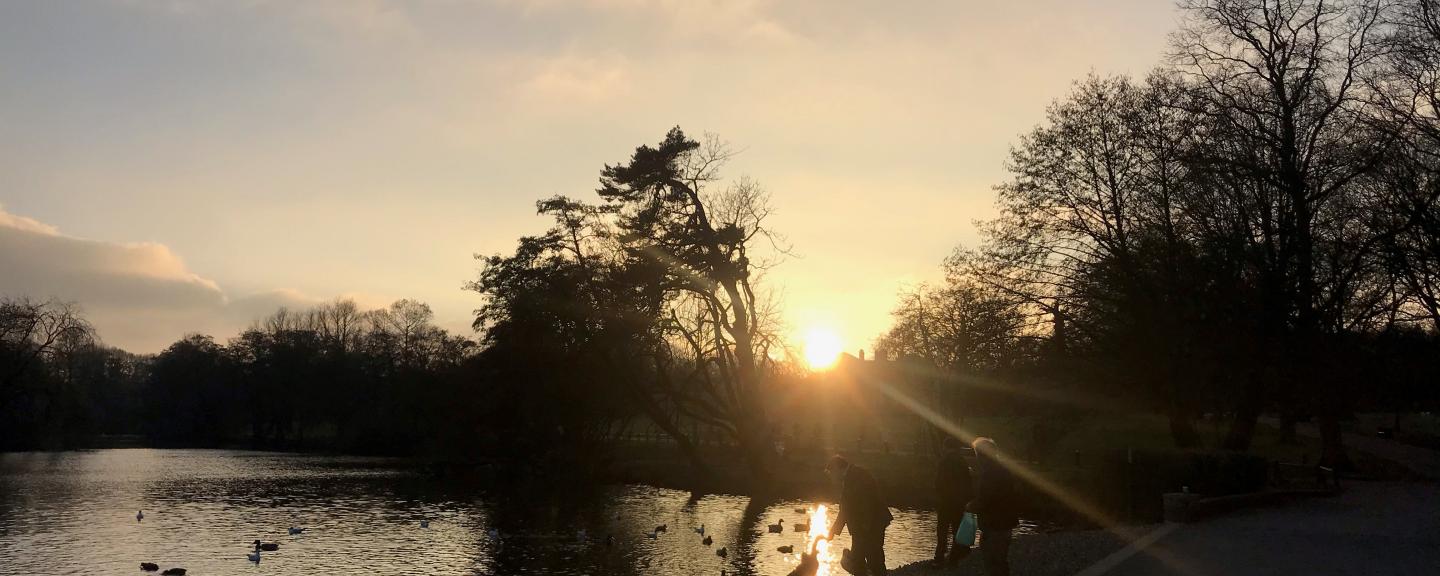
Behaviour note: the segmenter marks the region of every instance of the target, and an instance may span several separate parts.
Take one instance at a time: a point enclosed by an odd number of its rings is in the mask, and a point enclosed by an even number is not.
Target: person
[[[976,454],[977,482],[974,499],[967,505],[968,510],[977,516],[981,551],[987,576],[1009,576],[1008,552],[1012,537],[1012,531],[1018,524],[1015,480],[995,442],[988,438],[981,437],[975,439],[972,444]]]
[[[862,467],[850,463],[843,457],[838,455],[831,458],[825,469],[832,480],[841,486],[841,496],[838,507],[839,511],[827,537],[832,540],[848,526],[851,530],[854,565],[850,571],[858,576],[876,575],[884,576],[886,572],[884,553],[884,533],[893,518],[880,493],[878,483],[870,472]]]
[[[943,443],[942,454],[937,469],[935,480],[937,514],[935,555],[933,564],[938,568],[947,564],[953,567],[970,553],[970,547],[956,544],[952,548],[951,543],[962,519],[966,506],[974,496],[970,470],[960,452],[960,444],[954,437],[947,437]]]

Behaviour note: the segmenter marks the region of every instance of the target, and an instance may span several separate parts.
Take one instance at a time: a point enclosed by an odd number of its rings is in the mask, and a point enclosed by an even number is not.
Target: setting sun
[[[842,350],[840,339],[833,331],[822,329],[812,329],[805,334],[804,341],[804,354],[807,364],[813,369],[822,369],[827,368],[835,364]]]

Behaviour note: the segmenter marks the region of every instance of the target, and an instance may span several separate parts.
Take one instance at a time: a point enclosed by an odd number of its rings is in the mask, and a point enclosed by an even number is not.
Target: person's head
[[[977,456],[993,458],[997,456],[999,450],[997,445],[992,439],[985,437],[977,437],[972,442],[972,446]]]
[[[835,455],[830,458],[825,467],[825,471],[830,478],[837,482],[842,482],[849,470],[851,464],[843,456]]]

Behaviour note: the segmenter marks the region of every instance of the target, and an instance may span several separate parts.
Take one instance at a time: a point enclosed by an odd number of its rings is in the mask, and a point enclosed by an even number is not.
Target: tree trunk
[[[777,458],[767,424],[762,419],[748,418],[740,422],[738,428],[737,440],[750,472],[751,481],[756,494],[764,494],[773,484]]]
[[[1183,408],[1178,400],[1172,400],[1169,418],[1170,432],[1177,447],[1184,449],[1194,448],[1200,445],[1200,439],[1194,425],[1194,419],[1190,411]]]
[[[1259,416],[1259,410],[1242,408],[1232,422],[1222,446],[1225,450],[1247,451],[1251,444]]]
[[[1279,434],[1279,442],[1284,445],[1299,445],[1296,434],[1297,416],[1297,409],[1292,402],[1282,407],[1281,414]]]
[[[1264,404],[1262,369],[1257,366],[1252,371],[1250,379],[1242,393],[1239,404],[1236,409],[1235,417],[1230,426],[1221,447],[1227,450],[1247,451],[1251,445],[1255,431],[1258,418]]]
[[[1321,464],[1336,470],[1349,470],[1352,466],[1344,451],[1343,442],[1343,435],[1339,420],[1339,411],[1329,407],[1321,411],[1318,419],[1321,439]]]
[[[688,436],[675,424],[661,414],[649,413],[650,419],[654,423],[674,441],[681,452],[691,464],[697,478],[706,478],[712,476],[712,470],[699,451],[694,441]]]

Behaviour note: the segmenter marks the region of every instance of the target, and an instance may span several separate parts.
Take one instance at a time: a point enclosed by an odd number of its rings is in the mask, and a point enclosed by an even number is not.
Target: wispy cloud
[[[128,243],[86,239],[63,234],[56,227],[8,212],[0,205],[0,271],[0,295],[71,301],[78,303],[96,325],[103,340],[140,353],[159,350],[186,332],[206,332],[222,338],[232,335],[254,320],[283,306],[297,308],[314,305],[322,300],[295,290],[278,289],[235,297],[228,296],[215,282],[191,271],[177,254],[164,244],[149,242]],[[374,297],[356,299],[369,308],[381,305]]]

